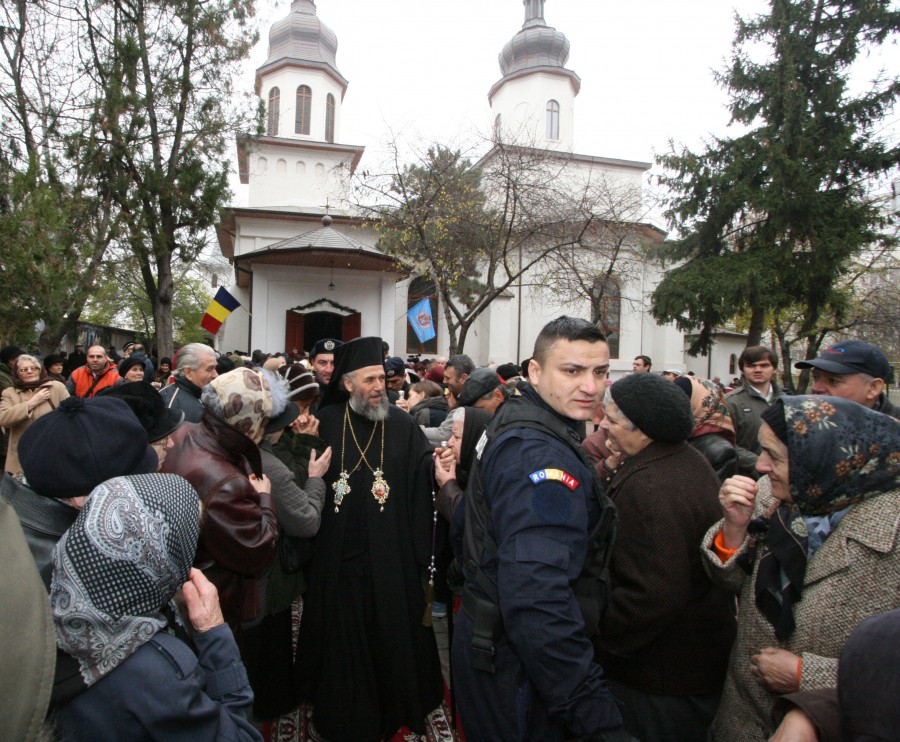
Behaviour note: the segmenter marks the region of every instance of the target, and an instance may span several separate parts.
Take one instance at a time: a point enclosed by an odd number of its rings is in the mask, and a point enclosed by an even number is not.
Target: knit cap
[[[674,383],[658,375],[635,373],[618,380],[610,387],[609,392],[613,401],[627,418],[642,432],[654,441],[673,443],[681,442],[687,439],[694,427],[694,420],[688,398]]]

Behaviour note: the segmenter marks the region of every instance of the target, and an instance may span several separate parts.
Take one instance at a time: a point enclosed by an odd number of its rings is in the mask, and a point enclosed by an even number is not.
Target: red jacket
[[[107,367],[95,376],[86,365],[72,371],[67,387],[72,395],[83,398],[94,397],[102,389],[113,386],[121,378],[114,363],[108,362]]]

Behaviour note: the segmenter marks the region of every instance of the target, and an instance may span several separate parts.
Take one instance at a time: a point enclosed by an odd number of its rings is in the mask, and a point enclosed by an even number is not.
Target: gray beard
[[[389,401],[386,395],[382,397],[381,403],[377,406],[372,406],[366,397],[354,391],[351,395],[349,403],[352,410],[356,413],[373,422],[383,421],[387,419],[389,415]]]

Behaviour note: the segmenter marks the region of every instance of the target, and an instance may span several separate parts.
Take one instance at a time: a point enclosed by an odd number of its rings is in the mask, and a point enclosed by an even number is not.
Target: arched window
[[[560,112],[560,107],[558,102],[554,100],[548,100],[546,108],[546,138],[549,140],[559,140]]]
[[[737,358],[736,354],[731,353],[729,360],[729,374],[733,377],[737,375]]]
[[[326,99],[325,137],[325,142],[334,143],[335,115],[335,99],[333,95],[329,93]]]
[[[296,99],[295,133],[305,135],[310,135],[311,105],[312,95],[311,88],[305,85],[297,87]]]
[[[271,136],[277,136],[278,134],[280,111],[280,91],[278,87],[274,87],[269,91],[268,102],[267,134]]]
[[[428,277],[420,276],[413,280],[409,286],[407,310],[411,309],[424,298],[428,298],[431,311],[433,326],[436,333],[435,337],[424,343],[420,343],[416,334],[409,322],[407,320],[407,339],[406,344],[408,353],[437,353],[438,314],[437,312],[438,306],[437,289],[435,283]]]
[[[599,326],[606,336],[609,345],[611,358],[618,358],[621,336],[620,320],[621,316],[621,288],[618,280],[604,275],[595,278],[591,292],[591,313],[592,321]]]

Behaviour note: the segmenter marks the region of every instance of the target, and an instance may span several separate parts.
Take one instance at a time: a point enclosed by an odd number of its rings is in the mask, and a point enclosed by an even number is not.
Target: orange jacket
[[[85,366],[79,367],[73,371],[67,383],[67,387],[72,395],[85,398],[95,396],[100,390],[112,386],[121,378],[118,373],[115,364],[109,361],[107,367],[96,376]]]

